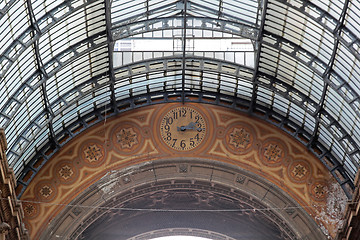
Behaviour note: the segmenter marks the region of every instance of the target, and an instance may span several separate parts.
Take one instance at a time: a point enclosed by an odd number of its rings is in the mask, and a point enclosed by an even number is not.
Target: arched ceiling
[[[31,179],[23,179],[29,170],[37,172],[50,157],[75,136],[91,126],[121,112],[151,104],[171,102],[202,102],[226,106],[266,120],[287,132],[306,146],[324,163],[350,197],[360,158],[360,97],[359,13],[360,5],[357,1],[275,0],[252,1],[226,0],[196,0],[74,1],[10,1],[0,2],[0,42],[1,46],[0,67],[0,126],[4,127],[8,142],[7,157],[20,185],[26,186]],[[178,35],[183,49],[171,51],[135,52],[113,51],[117,40],[141,38],[172,39]],[[185,39],[191,38],[250,39],[253,44],[253,52],[245,53],[240,50],[197,52],[187,48]],[[118,57],[126,54],[131,61],[120,61]],[[245,60],[239,62],[235,54],[240,54]]]
[[[132,166],[128,169],[116,170],[110,172],[81,192],[52,219],[48,219],[42,214],[38,215],[44,222],[43,231],[32,232],[32,237],[38,239],[55,239],[59,238],[68,239],[151,239],[156,236],[162,236],[173,235],[180,232],[184,235],[192,235],[206,237],[213,239],[303,239],[327,239],[313,219],[292,199],[277,187],[265,181],[259,176],[228,164],[216,162],[191,159],[187,160],[183,159],[174,159]],[[241,175],[244,181],[233,181],[228,178],[216,180],[217,176],[223,176],[228,174]],[[211,163],[214,171],[206,171]],[[201,169],[202,174],[193,174]]]

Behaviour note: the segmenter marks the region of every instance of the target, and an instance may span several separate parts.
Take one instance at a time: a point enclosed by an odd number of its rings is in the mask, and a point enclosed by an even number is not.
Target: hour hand
[[[196,128],[196,124],[194,122],[190,122],[189,124],[185,126],[177,127],[177,131],[193,130],[197,130],[199,131],[203,130],[200,128]]]

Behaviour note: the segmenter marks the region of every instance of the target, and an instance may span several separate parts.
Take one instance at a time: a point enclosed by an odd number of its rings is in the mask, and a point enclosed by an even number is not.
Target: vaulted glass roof
[[[0,126],[5,128],[8,144],[7,158],[14,170],[19,185],[26,186],[32,178],[24,178],[29,171],[37,172],[45,162],[65,144],[78,134],[107,117],[142,106],[158,103],[191,101],[227,106],[263,119],[287,132],[307,147],[327,166],[349,197],[352,193],[354,177],[359,167],[360,155],[360,41],[359,18],[360,3],[356,1],[276,0],[170,0],[58,1],[0,1]],[[163,41],[163,48],[140,48],[144,41]],[[205,43],[214,48],[199,48]]]

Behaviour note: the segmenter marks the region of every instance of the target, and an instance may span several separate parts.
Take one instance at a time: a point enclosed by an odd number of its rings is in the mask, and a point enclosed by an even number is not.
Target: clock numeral
[[[182,117],[186,117],[186,113],[187,113],[186,109],[181,109],[181,113],[180,116]]]
[[[193,138],[190,138],[190,145],[191,147],[195,146],[195,141],[194,143]]]
[[[164,128],[167,132],[168,131],[170,130],[170,126],[169,125],[165,125]]]
[[[167,134],[167,138],[166,136],[167,141],[171,141],[172,137],[171,138],[171,133],[170,132],[166,132]]]
[[[200,119],[199,115],[196,115],[195,118],[196,122],[195,120],[195,123],[199,123],[199,119]]]
[[[174,138],[173,141],[172,147],[174,147],[177,140],[177,139]]]
[[[201,123],[197,123],[197,127],[196,127],[198,132],[201,132],[203,130],[202,127]]]
[[[183,150],[186,146],[185,140],[181,140],[180,145],[180,146]]]
[[[166,120],[166,125],[172,125],[173,122],[173,118],[171,117],[167,117]]]
[[[197,133],[194,138],[198,141],[200,140],[199,133]]]

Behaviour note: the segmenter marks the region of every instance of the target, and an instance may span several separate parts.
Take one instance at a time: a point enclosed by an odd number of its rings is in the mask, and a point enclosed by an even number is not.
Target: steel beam
[[[280,52],[284,53],[298,62],[302,63],[310,69],[319,76],[323,78],[324,82],[334,89],[336,90],[339,88],[328,78],[323,76],[325,72],[321,72],[313,66],[313,62],[316,62],[324,66],[328,66],[328,63],[326,63],[317,57],[316,55],[300,46],[281,36],[272,33],[264,29],[264,34],[271,37],[277,43],[268,42],[264,39],[262,43],[272,48],[276,48]],[[357,93],[349,83],[330,69],[329,70],[329,74],[334,73],[342,82],[342,86],[343,86],[354,94],[354,98],[359,99],[360,97],[359,93]],[[340,91],[337,91],[352,108],[353,108],[356,114],[360,117],[360,113],[356,111],[358,107],[351,103],[351,101],[346,98],[345,94]],[[279,48],[280,44],[286,44],[287,46],[291,46],[291,48],[283,49],[284,48]],[[305,54],[310,60],[307,63],[301,56]],[[292,49],[291,51],[287,49]]]
[[[71,6],[75,2],[68,0],[66,0],[47,12],[39,19],[35,19],[34,13],[28,13],[33,15],[30,20],[33,22],[30,27],[20,34],[18,38],[7,47],[3,52],[0,57],[0,63],[3,58],[8,59],[10,63],[3,71],[2,76],[6,75],[6,73],[11,67],[11,66],[27,48],[33,45],[35,41],[37,41],[54,26],[75,12],[96,1],[94,0],[90,0],[79,6],[75,7]],[[33,25],[37,26],[38,30],[36,35],[32,36],[30,40],[26,42],[24,39],[27,39],[28,35],[33,31]],[[17,51],[15,56],[11,58],[9,57],[10,53],[15,47],[18,47]],[[67,12],[60,16],[57,15],[62,12],[58,10],[63,8],[67,8],[71,10]],[[38,27],[44,22],[50,21],[50,23],[48,23],[42,28]],[[56,13],[56,17],[54,16]]]
[[[113,25],[111,30],[113,36],[113,40],[125,39],[135,35],[155,31],[166,30],[183,29],[183,26],[168,24],[176,20],[180,20],[183,21],[183,17],[176,16],[172,17],[169,17],[152,19],[141,21],[132,22],[128,24],[117,25]],[[259,31],[256,27],[236,22],[229,21],[220,19],[216,19],[204,17],[199,17],[187,16],[187,21],[197,21],[202,24],[197,25],[195,24],[186,27],[189,29],[195,29],[222,32],[249,39],[254,40],[258,39]],[[158,25],[161,24],[161,27]]]
[[[185,77],[186,59],[186,42],[187,38],[186,34],[187,26],[187,0],[183,0],[184,8],[182,12],[183,14],[183,44],[182,63],[182,94],[181,99],[182,97],[182,102],[184,105],[185,97]]]
[[[42,62],[42,61],[39,48],[39,41],[38,39],[33,42],[35,53],[35,54],[37,70],[40,74],[39,75],[42,82],[41,86],[41,90],[44,104],[44,111],[46,114],[48,122],[48,126],[50,134],[49,137],[49,142],[55,146],[59,148],[59,144],[56,138],[55,133],[53,127],[52,121],[54,117],[54,114],[51,108],[48,98],[46,90],[46,82],[49,77],[46,71]],[[33,30],[32,32],[33,36],[40,35],[41,33],[33,12],[32,5],[30,0],[27,0],[27,6],[29,14],[29,16]]]
[[[111,97],[111,104],[114,112],[118,112],[115,95],[115,85],[114,64],[113,54],[114,50],[114,42],[112,38],[111,27],[112,26],[111,21],[111,4],[110,0],[105,0],[105,9],[106,27],[106,31],[108,50],[109,65],[109,69],[108,73],[110,81]]]
[[[315,119],[316,119],[316,123],[314,131],[310,141],[309,140],[308,149],[313,143],[313,142],[317,140],[319,133],[319,129],[321,114],[320,114],[323,109],[324,104],[328,89],[329,83],[328,85],[327,79],[330,79],[330,73],[333,68],[334,63],[337,52],[339,45],[339,39],[335,37],[341,35],[341,30],[344,26],[344,22],[346,13],[348,8],[349,0],[346,0],[340,17],[340,20],[338,21],[334,31],[333,32],[335,41],[333,51],[332,49],[332,54],[328,64],[322,77],[324,81],[325,82],[321,99],[319,106],[318,106]]]
[[[300,1],[302,4],[302,6],[296,5],[292,5],[292,1],[282,0],[278,0],[284,5],[300,12],[330,32],[334,32],[334,29],[331,29],[327,23],[328,21],[336,23],[335,28],[338,27],[339,20],[332,16],[328,10],[324,10],[312,2],[307,0],[296,1],[297,5]],[[360,46],[360,40],[357,35],[347,28],[347,27],[343,25],[340,27],[351,35],[352,42],[348,42],[340,33],[333,36],[336,38],[347,47],[354,56],[360,61],[360,55],[358,51],[354,47],[353,43],[358,42]],[[344,7],[345,5],[345,9],[343,9],[340,17],[340,21],[342,21],[341,19],[345,17],[348,6],[348,0],[345,0]],[[309,13],[314,12],[319,13],[319,16],[314,16]]]
[[[255,46],[257,46],[256,53],[255,61],[255,65],[254,69],[255,69],[252,81],[253,85],[253,89],[251,103],[249,110],[249,113],[252,113],[256,104],[258,84],[258,76],[260,61],[261,52],[261,48],[263,41],[264,30],[267,10],[268,0],[263,0],[262,6],[258,6],[262,8],[261,19],[261,24],[259,29],[259,33],[255,42]]]

